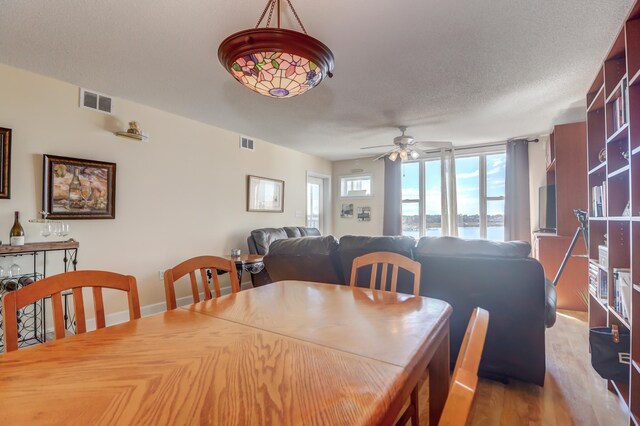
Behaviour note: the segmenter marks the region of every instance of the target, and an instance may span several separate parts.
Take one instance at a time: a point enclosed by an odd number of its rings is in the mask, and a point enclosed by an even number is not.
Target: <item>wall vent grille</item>
[[[113,112],[113,98],[107,95],[94,91],[81,88],[80,91],[80,101],[79,106],[82,108],[89,109],[111,115]]]
[[[245,136],[240,136],[240,148],[243,149],[247,150],[254,151],[254,140]]]

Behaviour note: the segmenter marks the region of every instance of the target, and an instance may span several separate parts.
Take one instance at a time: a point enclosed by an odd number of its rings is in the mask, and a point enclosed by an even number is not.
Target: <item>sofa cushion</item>
[[[292,238],[274,241],[271,245],[268,254],[264,257],[265,268],[273,281],[293,280],[308,281],[339,284],[343,281],[337,256],[338,248],[338,241],[332,236],[309,237]]]
[[[299,227],[285,227],[283,228],[289,238],[298,238],[302,236],[301,232]]]
[[[256,247],[256,254],[266,255],[268,253],[270,245],[275,241],[288,238],[287,234],[283,228],[264,228],[251,231],[251,236],[253,237]]]
[[[321,236],[321,235],[320,231],[316,228],[310,227],[298,227],[298,228],[300,232],[301,236]]]
[[[457,256],[471,256],[502,257],[525,258],[529,256],[531,249],[530,243],[523,241],[517,241],[501,242],[482,240],[467,240],[455,237],[424,237],[419,240],[416,250],[420,255]]]

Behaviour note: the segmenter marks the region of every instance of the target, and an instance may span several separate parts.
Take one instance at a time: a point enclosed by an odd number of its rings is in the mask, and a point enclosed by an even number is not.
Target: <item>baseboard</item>
[[[128,310],[107,314],[105,318],[106,325],[109,326],[129,321],[129,313]],[[141,306],[141,316],[144,317],[153,315],[167,311],[166,310],[166,303],[164,302]],[[189,296],[176,299],[178,306],[184,306],[193,303],[193,298]],[[91,331],[96,329],[96,324],[95,319],[87,319],[87,331]],[[220,289],[222,295],[231,294],[231,287],[224,287]],[[251,282],[246,282],[241,284],[241,290],[244,290],[252,288]],[[52,323],[51,327],[47,327],[47,333],[53,333],[54,329]],[[200,298],[204,299],[204,293],[200,293]]]

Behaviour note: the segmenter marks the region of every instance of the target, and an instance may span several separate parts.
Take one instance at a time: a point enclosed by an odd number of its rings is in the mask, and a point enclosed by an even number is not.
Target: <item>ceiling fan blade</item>
[[[395,146],[392,144],[387,144],[383,145],[372,146],[364,147],[359,148],[361,149],[370,149],[377,148],[388,147]]]
[[[419,144],[424,147],[445,148],[453,148],[453,143],[449,141],[415,141],[413,145],[417,145]]]
[[[381,159],[389,155],[389,153],[385,153],[375,158],[373,161],[376,161]]]

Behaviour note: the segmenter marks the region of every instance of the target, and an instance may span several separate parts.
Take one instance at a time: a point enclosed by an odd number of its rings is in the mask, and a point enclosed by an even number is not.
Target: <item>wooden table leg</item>
[[[438,424],[441,415],[447,398],[450,385],[450,353],[449,328],[448,323],[444,330],[445,334],[428,367],[429,373],[429,425],[434,426]]]

